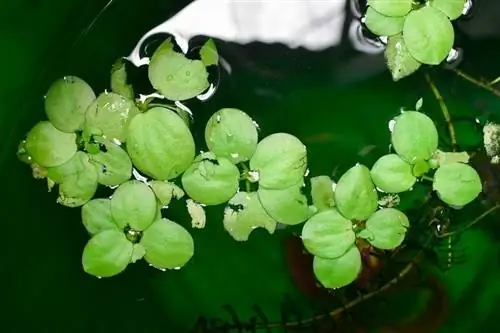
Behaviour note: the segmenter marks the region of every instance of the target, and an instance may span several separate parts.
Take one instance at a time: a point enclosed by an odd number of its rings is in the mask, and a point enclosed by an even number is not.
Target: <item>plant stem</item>
[[[456,152],[458,147],[456,137],[455,130],[451,120],[451,117],[446,104],[443,98],[438,89],[427,72],[425,75],[426,80],[430,87],[435,97],[438,102],[444,118],[446,123],[447,124],[453,151]]]
[[[435,180],[431,177],[426,175],[424,175],[421,177],[424,181],[425,180],[432,182]]]
[[[487,210],[477,217],[477,218],[470,222],[465,226],[456,230],[436,235],[440,238],[443,238],[455,235],[456,234],[462,232],[476,224],[483,220],[486,217],[495,211],[500,208],[500,203],[498,203]]]
[[[491,84],[483,82],[480,80],[476,79],[464,72],[454,68],[450,69],[450,70],[460,77],[473,84],[490,92],[496,96],[500,97],[500,91],[494,88]],[[494,82],[498,80],[494,80],[493,82]]]

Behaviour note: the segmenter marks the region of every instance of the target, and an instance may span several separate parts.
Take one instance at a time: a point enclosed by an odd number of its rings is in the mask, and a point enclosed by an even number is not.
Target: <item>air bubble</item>
[[[445,63],[444,67],[449,68],[456,68],[462,61],[464,57],[464,52],[462,48],[453,48],[449,53],[445,61]]]
[[[396,124],[396,120],[394,119],[393,119],[389,121],[388,126],[390,132],[392,133],[395,125]]]

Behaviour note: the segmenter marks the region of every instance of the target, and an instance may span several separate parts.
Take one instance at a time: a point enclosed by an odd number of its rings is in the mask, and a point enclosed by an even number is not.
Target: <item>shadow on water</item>
[[[107,280],[95,280],[80,272],[80,255],[87,236],[79,224],[79,211],[56,207],[54,195],[46,195],[44,186],[29,179],[29,170],[22,170],[17,180],[7,179],[7,186],[29,188],[37,201],[39,220],[52,220],[56,227],[39,226],[31,232],[59,238],[53,245],[47,246],[42,253],[45,259],[58,254],[59,248],[64,249],[73,264],[69,267],[57,267],[52,275],[41,274],[37,284],[29,284],[29,270],[40,273],[49,261],[27,262],[25,271],[16,273],[24,276],[15,290],[24,282],[26,295],[39,293],[38,305],[41,309],[53,283],[48,280],[59,275],[79,282],[87,288],[77,292],[75,283],[57,285],[61,292],[51,301],[59,307],[63,307],[64,293],[72,293],[81,299],[80,309],[84,326],[71,331],[94,332],[140,329],[141,325],[127,320],[129,315],[155,322],[151,327],[167,327],[170,332],[186,332],[202,317],[221,329],[215,332],[250,332],[257,323],[280,321],[285,314],[292,321],[306,319],[318,312],[310,304],[315,303],[299,290],[291,276],[284,245],[294,228],[282,230],[271,236],[261,230],[254,231],[248,242],[240,243],[233,240],[222,227],[222,208],[208,208],[206,229],[192,231],[196,245],[196,256],[180,271],[160,272],[139,263],[120,276]],[[397,83],[392,82],[390,75],[383,67],[383,58],[358,53],[345,43],[321,52],[292,49],[277,44],[269,45],[254,43],[243,46],[216,40],[220,55],[231,67],[231,73],[221,67],[217,90],[208,101],[191,100],[185,103],[194,113],[193,131],[200,149],[204,148],[202,132],[207,119],[221,107],[231,107],[243,109],[259,124],[262,136],[277,132],[288,132],[298,137],[308,146],[310,176],[325,174],[337,177],[357,162],[370,165],[389,149],[389,121],[400,112],[401,107],[412,108],[420,97],[424,97],[424,111],[442,124],[438,105],[420,73]],[[98,91],[108,90],[110,67],[117,58],[127,55],[145,31],[165,19],[165,13],[175,13],[182,5],[172,8],[159,2],[144,4],[116,1],[105,10],[80,37],[74,46],[45,77],[45,87],[58,76],[71,74],[82,77]],[[454,117],[472,119],[488,114],[491,118],[500,115],[500,101],[460,79],[451,72],[431,70]],[[458,38],[464,57],[460,67],[485,77],[500,75],[500,66],[486,58],[484,54],[498,54],[498,40],[473,40],[465,35]],[[94,319],[103,317],[107,308],[114,308],[113,313],[121,313],[113,326],[93,325]],[[180,205],[170,210],[168,217],[189,228],[186,210]],[[138,70],[132,75],[140,93],[151,93],[143,70]],[[465,130],[463,145],[477,146],[477,131]],[[456,290],[466,290],[468,283],[447,276]],[[22,121],[26,128],[41,117],[41,113],[33,113],[33,118]],[[193,46],[199,46],[205,37],[192,39]],[[333,309],[333,297],[325,305],[327,312]],[[35,100],[30,107],[41,108],[41,100]],[[340,327],[337,322],[318,332]],[[478,294],[471,291],[470,298],[479,301]],[[102,298],[88,294],[84,290],[91,290]],[[493,253],[491,249],[482,248],[481,253]],[[42,247],[43,242],[39,239],[32,241]],[[229,330],[226,323],[232,323],[234,330]],[[311,325],[301,331],[311,332]],[[147,14],[136,16],[147,8]],[[19,229],[14,237],[21,238]]]

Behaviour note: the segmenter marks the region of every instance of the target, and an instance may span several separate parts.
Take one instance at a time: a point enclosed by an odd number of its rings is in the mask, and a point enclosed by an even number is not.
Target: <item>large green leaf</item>
[[[81,212],[82,222],[85,227],[90,234],[93,235],[105,230],[120,230],[116,224],[113,219],[111,212],[111,203],[110,199],[99,198],[91,200],[84,205],[83,206]]]
[[[106,151],[99,151],[98,153],[89,155],[90,161],[96,165],[99,177],[98,180],[100,184],[108,186],[114,186],[119,185],[130,179],[132,174],[132,163],[126,151],[122,149],[119,145],[107,140],[101,140],[97,140],[104,145]]]
[[[389,154],[383,156],[376,161],[371,170],[371,176],[374,183],[381,191],[388,193],[398,193],[410,190],[415,183],[416,179],[412,172],[412,165],[411,165],[403,160],[396,154]]]
[[[365,238],[374,246],[377,248],[385,250],[391,250],[401,245],[405,237],[407,230],[410,225],[408,218],[403,212],[393,208],[384,208],[376,212],[367,220],[365,225],[366,229],[362,233]]]
[[[459,207],[463,206],[473,201],[479,195],[482,190],[482,183],[477,171],[467,164],[455,162],[443,165],[436,170],[434,177],[433,188],[436,190],[441,200],[442,200],[449,205]]]
[[[258,190],[258,196],[263,208],[269,216],[278,222],[289,225],[293,225],[301,223],[307,220],[310,212],[306,197],[301,191],[303,186],[299,185],[295,185],[285,189],[269,189],[261,187]]]
[[[393,80],[397,81],[414,73],[421,67],[421,63],[414,59],[410,52],[408,50],[405,42],[401,34],[390,36],[388,39],[387,45],[385,51],[385,57],[387,61],[387,64],[392,76]]]
[[[356,246],[352,246],[349,250],[339,257],[334,259],[328,259],[315,256],[313,262],[313,270],[316,277],[323,286],[327,288],[335,289],[343,287],[353,282],[361,272],[362,264],[361,254]]]

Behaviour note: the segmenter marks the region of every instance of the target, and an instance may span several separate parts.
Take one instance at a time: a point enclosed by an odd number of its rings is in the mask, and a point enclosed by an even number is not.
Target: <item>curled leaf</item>
[[[310,178],[311,188],[311,195],[314,206],[320,211],[321,211],[333,208],[335,206],[334,191],[333,189],[336,185],[329,176],[322,175],[324,176],[318,176]]]

